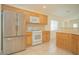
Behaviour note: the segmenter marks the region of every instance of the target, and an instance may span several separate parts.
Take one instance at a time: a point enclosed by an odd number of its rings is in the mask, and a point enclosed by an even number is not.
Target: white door
[[[49,34],[51,34],[50,38],[51,36],[50,43],[51,45],[51,42],[54,49],[56,46],[56,32],[58,29],[58,21],[54,20],[51,20],[51,24],[50,22],[51,26],[51,33]]]
[[[58,22],[55,20],[51,20],[51,31],[57,31],[58,29]]]

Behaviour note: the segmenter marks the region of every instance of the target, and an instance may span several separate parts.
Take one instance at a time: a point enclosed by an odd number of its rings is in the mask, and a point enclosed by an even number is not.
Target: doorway
[[[50,23],[50,28],[51,32],[50,35],[51,33],[50,39],[51,37],[50,44],[50,48],[52,49],[56,48],[56,33],[58,29],[58,21],[56,20],[51,20]]]

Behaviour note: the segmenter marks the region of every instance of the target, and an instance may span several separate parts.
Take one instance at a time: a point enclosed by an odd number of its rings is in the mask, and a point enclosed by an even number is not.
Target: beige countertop
[[[59,29],[57,32],[69,33],[79,35],[79,29]]]

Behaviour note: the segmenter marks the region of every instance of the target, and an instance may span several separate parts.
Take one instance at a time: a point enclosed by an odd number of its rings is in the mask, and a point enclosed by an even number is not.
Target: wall
[[[0,54],[1,52],[1,4],[0,6]]]
[[[50,31],[50,18],[48,16],[48,23],[49,24],[45,25],[45,29],[46,31]]]
[[[63,28],[64,27],[64,23],[63,23],[64,21],[63,18],[60,17],[58,16],[54,16],[54,15],[52,16],[49,15],[48,21],[49,20],[49,22],[48,25],[46,25],[47,28],[46,28],[46,30],[50,30],[51,32],[50,33],[51,34],[50,37],[51,39],[50,39],[50,43],[52,43],[52,45],[54,45],[53,47],[55,48],[56,47],[56,31],[51,31],[50,26],[51,25],[51,20],[55,20],[58,21],[59,24],[58,24],[58,28]],[[63,21],[63,22],[62,21]]]
[[[69,28],[73,29],[73,24],[78,24],[78,28],[76,29],[79,29],[79,19],[75,19],[67,21],[67,23],[66,27]]]
[[[59,25],[57,26],[59,26],[59,30],[63,31],[62,30],[66,31],[64,30],[71,31],[79,31],[79,19],[68,19],[70,20],[59,21]],[[73,28],[73,24],[78,24],[78,27],[77,28]],[[63,25],[63,26],[62,27],[62,25]]]

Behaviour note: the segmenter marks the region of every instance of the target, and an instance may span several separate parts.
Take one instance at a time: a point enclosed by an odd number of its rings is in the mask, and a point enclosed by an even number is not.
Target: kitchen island
[[[71,29],[61,29],[63,30],[58,30],[56,34],[56,46],[59,48],[61,48],[71,52],[75,54],[79,54],[79,30],[78,32],[79,29],[69,30]]]

